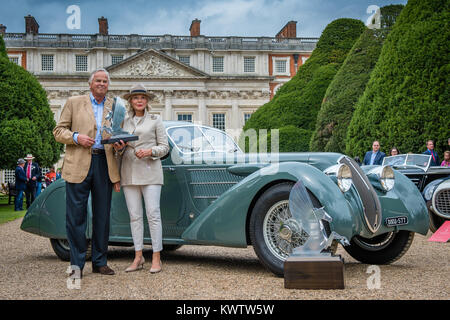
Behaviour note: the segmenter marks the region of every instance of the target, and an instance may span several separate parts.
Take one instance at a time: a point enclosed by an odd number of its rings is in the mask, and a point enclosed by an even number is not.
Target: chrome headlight
[[[338,186],[342,192],[346,192],[351,188],[352,182],[352,174],[350,168],[345,164],[338,164],[330,167],[325,170],[324,173],[328,175],[335,175],[337,179],[337,182]]]
[[[338,169],[336,177],[337,177],[338,186],[342,192],[346,192],[351,188],[352,182],[352,174],[350,168],[345,164],[341,164]]]
[[[393,169],[389,166],[384,166],[381,172],[380,181],[383,188],[387,191],[389,191],[394,187],[395,183],[395,177]]]
[[[375,174],[377,175],[379,180],[382,187],[386,192],[391,190],[394,187],[395,183],[395,175],[393,169],[389,166],[380,166],[375,168],[370,171],[371,174]]]

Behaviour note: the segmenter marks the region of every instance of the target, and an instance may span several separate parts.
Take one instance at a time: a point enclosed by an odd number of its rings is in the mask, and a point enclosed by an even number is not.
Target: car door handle
[[[163,169],[169,171],[171,172],[175,172],[177,170],[173,167],[167,167]]]

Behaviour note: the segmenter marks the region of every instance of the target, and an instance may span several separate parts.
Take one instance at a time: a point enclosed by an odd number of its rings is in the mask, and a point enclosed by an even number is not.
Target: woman
[[[445,151],[444,154],[444,159],[441,164],[442,167],[450,167],[450,151]]]
[[[160,196],[163,183],[163,174],[160,158],[167,154],[169,150],[168,142],[163,123],[160,117],[149,113],[150,108],[148,102],[153,96],[147,92],[143,85],[137,85],[132,87],[129,93],[123,96],[128,100],[131,107],[123,122],[123,129],[140,137],[138,140],[127,143],[122,142],[113,144],[116,151],[122,158],[120,173],[123,189],[130,217],[130,223],[135,250],[135,258],[133,262],[125,271],[130,272],[142,269],[145,261],[142,254],[144,229],[143,218],[142,197],[144,198],[146,211],[152,242],[153,251],[151,273],[156,273],[161,271],[160,251],[162,250],[162,227],[160,211]]]
[[[391,148],[389,153],[391,157],[392,156],[399,155],[400,153],[398,149],[399,148],[394,147],[392,148]]]

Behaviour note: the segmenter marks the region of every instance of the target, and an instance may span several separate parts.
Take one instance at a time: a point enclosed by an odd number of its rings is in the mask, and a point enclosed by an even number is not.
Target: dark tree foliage
[[[55,142],[52,131],[55,126],[55,122],[47,100],[46,93],[35,77],[21,67],[11,62],[6,58],[0,56],[0,168],[10,169],[15,167],[18,158],[24,158],[27,153],[31,153],[36,157],[36,161],[42,166],[50,166],[58,160],[63,149],[62,145]]]
[[[3,39],[3,36],[0,35],[0,58],[8,58],[7,54],[6,49],[5,43]]]
[[[321,108],[317,117],[316,128],[314,132],[309,146],[311,151],[345,152],[345,140],[347,129],[352,117],[357,100],[363,93],[372,71],[379,57],[383,43],[389,31],[388,27],[392,27],[393,23],[403,7],[402,5],[391,5],[381,8],[381,20],[388,22],[382,23],[385,27],[379,30],[366,29],[354,45],[343,64],[333,79],[328,88],[324,97]]]
[[[449,93],[450,59],[448,46],[450,37],[450,2],[446,0],[410,0],[401,13],[384,43],[379,59],[372,73],[364,93],[358,102],[347,133],[346,152],[353,156],[362,156],[371,146],[373,140],[378,139],[386,152],[391,146],[397,146],[403,153],[412,152],[417,153],[426,150],[425,143],[427,139],[434,139],[436,148],[441,157],[444,150],[448,148],[447,140],[450,136],[450,97]]]
[[[261,129],[272,129],[292,126],[303,129],[301,136],[294,137],[290,134],[284,134],[291,130],[281,130],[280,135],[280,151],[285,151],[282,146],[293,146],[291,151],[307,151],[312,132],[315,127],[316,118],[326,90],[331,81],[346,57],[348,52],[365,28],[361,21],[353,19],[339,19],[330,23],[324,30],[310,58],[299,69],[297,74],[288,82],[281,87],[271,101],[258,109],[246,123],[244,130],[253,128],[257,131]]]

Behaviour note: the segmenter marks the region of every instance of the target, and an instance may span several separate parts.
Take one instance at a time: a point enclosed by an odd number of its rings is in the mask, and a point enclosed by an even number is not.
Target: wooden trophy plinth
[[[285,288],[290,289],[345,289],[344,278],[344,260],[339,256],[315,256],[309,257],[299,256],[294,254],[288,257],[284,264],[284,280]]]

